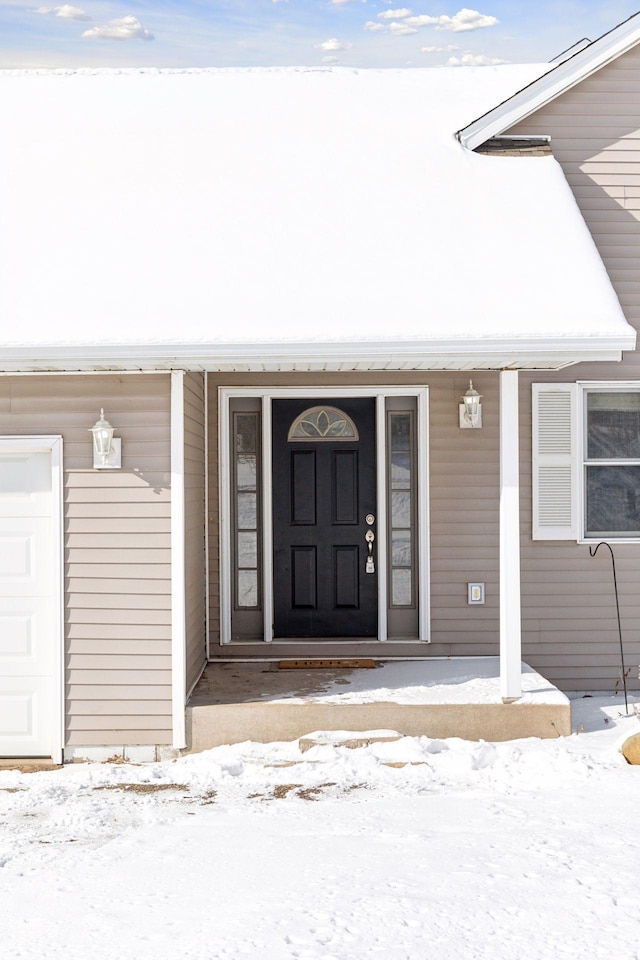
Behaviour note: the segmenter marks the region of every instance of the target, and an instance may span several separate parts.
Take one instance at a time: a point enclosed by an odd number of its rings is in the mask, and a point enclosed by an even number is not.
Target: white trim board
[[[465,148],[473,150],[490,138],[499,134],[515,125],[634,47],[640,40],[640,13],[636,13],[625,21],[545,74],[456,133],[456,137]]]
[[[52,621],[55,625],[52,669],[51,708],[50,722],[51,734],[51,760],[60,765],[63,761],[65,726],[64,615],[63,516],[63,440],[60,435],[0,436],[0,453],[50,453],[52,493],[51,506],[51,517],[54,540],[52,578],[56,586],[53,597]]]
[[[210,655],[210,583],[209,579],[210,557],[209,526],[209,483],[210,479],[209,470],[209,411],[208,376],[204,373],[203,380],[204,427],[204,542],[205,564],[205,655],[208,662]]]
[[[333,397],[367,397],[376,399],[376,438],[377,458],[379,599],[378,616],[378,638],[352,641],[370,643],[393,643],[387,639],[386,579],[387,530],[386,517],[386,483],[385,456],[386,447],[384,417],[384,402],[387,397],[416,397],[418,405],[418,500],[418,553],[420,565],[419,596],[419,638],[403,639],[402,643],[421,643],[430,641],[429,580],[428,416],[428,386],[345,387],[333,385],[326,387],[267,388],[263,387],[219,387],[219,442],[218,446],[220,525],[220,645],[231,645],[231,514],[230,510],[231,468],[228,454],[230,438],[229,434],[230,400],[242,397],[262,399],[263,485],[263,639],[255,642],[261,645],[265,643],[290,644],[296,639],[273,640],[273,543],[271,486],[272,482],[271,455],[271,399]],[[319,639],[318,643],[344,642]],[[252,641],[242,641],[243,645]]]
[[[377,394],[375,398],[376,406],[375,442],[376,446],[376,478],[377,520],[376,525],[378,540],[376,555],[376,561],[378,565],[378,641],[385,643],[388,639],[387,596],[388,592],[387,535],[387,481],[386,458],[386,416],[385,395]]]
[[[500,680],[501,697],[507,702],[521,697],[521,634],[520,515],[519,410],[519,387],[517,371],[501,371],[500,376],[499,407],[500,411],[499,429],[500,441],[499,556]]]

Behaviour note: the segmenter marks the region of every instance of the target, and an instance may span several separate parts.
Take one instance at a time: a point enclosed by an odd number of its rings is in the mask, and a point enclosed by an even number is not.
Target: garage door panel
[[[52,488],[51,461],[49,453],[3,453],[0,459],[0,517],[48,517],[51,512]]]
[[[22,757],[50,755],[52,748],[51,725],[49,721],[51,714],[50,687],[50,678],[29,678],[27,683],[23,678],[0,678],[0,756]]]
[[[53,532],[50,518],[31,518],[0,518],[0,597],[31,596],[37,597],[52,591],[51,577],[53,568]]]
[[[15,441],[0,438],[0,757],[51,756],[54,749],[59,750],[59,732],[54,736],[55,726],[53,712],[59,693],[54,685],[55,664],[60,653],[61,635],[59,612],[60,575],[58,562],[61,549],[59,523],[52,493],[52,454],[25,449],[16,453]]]
[[[0,676],[49,675],[53,669],[53,655],[55,647],[55,639],[49,626],[53,623],[53,605],[49,598],[30,600],[4,598],[0,604]]]

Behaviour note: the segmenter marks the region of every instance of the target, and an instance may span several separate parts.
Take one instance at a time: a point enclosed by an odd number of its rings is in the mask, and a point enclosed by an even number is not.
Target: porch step
[[[554,738],[571,734],[570,704],[566,696],[524,663],[522,669],[523,697],[516,703],[503,704],[500,694],[498,658],[465,658],[444,660],[376,661],[376,670],[351,668],[279,670],[279,663],[210,663],[186,710],[188,752],[198,752],[222,745],[244,742],[317,741],[316,730],[363,747],[373,734],[386,737],[423,736],[434,738],[458,737],[469,740],[501,741],[529,737]]]
[[[198,752],[217,746],[247,741],[272,742],[305,739],[312,730],[353,730],[355,740],[359,731],[363,733],[362,739],[367,740],[366,732],[389,721],[406,736],[427,736],[434,738],[458,737],[470,740],[502,741],[527,737],[557,738],[571,734],[570,704],[432,704],[410,705],[385,702],[372,704],[296,703],[255,701],[243,703],[198,705],[187,707],[188,752]]]

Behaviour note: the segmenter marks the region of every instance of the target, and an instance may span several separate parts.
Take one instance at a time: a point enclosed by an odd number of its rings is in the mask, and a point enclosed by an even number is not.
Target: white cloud
[[[446,15],[436,16],[422,15],[411,17],[406,21],[411,25],[417,27],[432,25],[437,30],[456,32],[469,31],[497,25],[499,21],[496,17],[482,14],[474,10],[463,8],[452,17]]]
[[[421,52],[426,53],[439,53],[452,52],[460,49],[459,45],[451,44],[446,46],[426,46],[421,48]]]
[[[48,14],[52,13],[57,17],[65,19],[70,19],[78,21],[87,21],[92,19],[82,9],[68,4],[54,7],[41,7],[37,8],[36,12],[42,14]]]
[[[327,52],[352,49],[353,44],[345,41],[341,41],[336,38],[331,38],[321,43],[316,45],[316,48]]]
[[[82,38],[95,39],[125,40],[136,39],[151,40],[155,39],[153,34],[141,24],[137,18],[131,15],[120,18],[111,20],[106,24],[89,29],[82,33]]]
[[[408,8],[398,8],[400,9],[395,9],[384,11],[378,14],[378,18],[386,20],[397,20],[411,15],[412,11]]]
[[[92,19],[82,9],[68,4],[64,4],[55,8],[55,12],[57,17],[75,20],[84,21]]]
[[[326,56],[322,58],[322,62],[324,63],[331,64],[338,64],[340,61],[338,57],[334,56]]]
[[[364,29],[370,31],[384,31],[386,28],[384,24],[373,21],[367,21],[364,26]]]
[[[491,57],[484,55],[475,55],[470,52],[465,52],[462,56],[458,57],[454,56],[450,57],[447,62],[447,66],[455,67],[460,66],[475,66],[498,65],[510,63],[510,61],[498,58]]]
[[[356,2],[356,0],[330,0],[330,2],[334,5],[343,5],[349,2]],[[366,0],[362,0],[362,2],[366,2]]]
[[[395,35],[400,36],[409,35],[417,33],[417,30],[411,26],[407,26],[405,22],[392,22],[389,27],[390,31]]]
[[[412,25],[416,27],[420,27],[432,25],[437,22],[440,18],[427,15],[419,15],[417,16],[413,16],[408,18],[408,22]]]

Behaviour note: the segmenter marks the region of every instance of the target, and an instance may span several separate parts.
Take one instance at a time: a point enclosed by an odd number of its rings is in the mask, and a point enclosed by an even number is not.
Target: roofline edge
[[[487,139],[500,133],[524,119],[603,67],[628,51],[640,41],[640,12],[638,12],[589,45],[555,67],[489,111],[456,132],[456,137],[465,148],[473,150]]]
[[[451,369],[490,364],[496,368],[532,364],[553,368],[591,361],[620,361],[624,351],[634,350],[637,334],[630,328],[630,333],[598,337],[586,337],[502,339],[496,338],[474,341],[436,340],[348,342],[185,344],[105,344],[43,345],[36,347],[30,345],[0,346],[0,371],[10,372],[59,370],[126,369],[152,370],[189,368],[216,370],[236,365],[241,369],[265,370],[265,365],[320,365],[346,364],[356,368],[367,363],[384,362],[387,370],[411,368],[406,365],[450,364]]]

